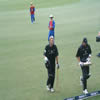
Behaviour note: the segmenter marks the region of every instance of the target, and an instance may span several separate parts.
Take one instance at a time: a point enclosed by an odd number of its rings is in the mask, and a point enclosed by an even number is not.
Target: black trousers
[[[82,69],[82,71],[83,79],[82,77],[83,86],[83,90],[87,89],[87,79],[90,77],[89,72],[90,69],[89,66],[84,66],[80,68]]]
[[[55,76],[55,65],[52,65],[48,68],[47,69],[48,74],[47,85],[50,86],[50,89],[53,88],[54,84]]]

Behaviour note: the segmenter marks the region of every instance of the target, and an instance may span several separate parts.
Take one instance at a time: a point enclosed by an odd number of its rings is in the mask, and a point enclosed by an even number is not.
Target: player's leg
[[[51,35],[51,31],[49,31],[48,38],[48,42]]]
[[[47,69],[48,74],[47,85],[47,90],[50,91],[51,83],[51,78],[52,80],[51,75],[50,69]]]
[[[51,85],[50,89],[51,87],[51,92],[54,92],[53,86],[54,87],[55,75],[55,66],[53,66],[52,73]]]
[[[32,13],[31,15],[31,24],[32,22]]]
[[[35,14],[33,19],[34,19],[35,22]]]
[[[54,87],[53,89],[54,84],[55,76],[52,76],[51,83],[51,88],[50,86],[51,92],[54,92]]]
[[[82,79],[82,82],[83,82],[83,92],[85,89],[87,89],[87,79],[86,78],[85,72],[83,72],[83,79]],[[84,70],[83,70],[84,71]]]
[[[50,30],[48,36],[48,42],[51,35],[52,36],[55,38],[54,31],[52,30]]]
[[[90,70],[89,66],[86,66],[86,69],[87,79],[90,78],[91,74],[90,73],[89,74]]]
[[[80,76],[80,85],[83,85],[83,76]]]
[[[83,78],[83,90],[87,89],[87,79],[85,78]]]
[[[54,31],[53,29],[52,36],[55,37]]]
[[[35,20],[35,15],[33,13],[32,17],[33,23]]]
[[[54,85],[55,76],[54,72],[52,75],[51,86],[52,89]]]
[[[50,30],[48,36],[48,42],[51,35],[52,36],[55,38],[54,31]]]
[[[50,76],[48,74],[47,85],[48,86],[50,86]]]
[[[33,23],[33,17],[31,13],[31,23]]]
[[[46,87],[49,92],[50,90],[51,83],[51,79],[52,79],[50,75],[49,76],[47,82],[47,86]]]
[[[82,71],[83,77],[82,82],[83,80],[83,93],[87,94],[88,93],[87,88],[87,73],[85,65],[83,68],[82,66]]]
[[[51,30],[50,35],[51,33],[51,36],[55,37],[54,32],[54,30]]]
[[[31,17],[31,21],[33,24],[34,20],[34,14],[32,14]]]
[[[90,76],[89,71],[89,66],[85,66],[84,70],[84,74],[83,83],[84,84],[83,89],[83,93],[87,94],[88,93],[87,88],[87,80]]]
[[[54,30],[52,31],[52,35],[54,38],[54,45],[55,43],[55,37]]]

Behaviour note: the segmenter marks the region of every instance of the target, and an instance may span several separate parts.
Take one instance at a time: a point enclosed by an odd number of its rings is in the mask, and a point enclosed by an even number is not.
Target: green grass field
[[[96,57],[97,53],[100,52],[100,44],[96,42],[96,37],[100,28],[100,0],[48,0],[35,0],[33,1],[37,8],[36,11],[36,22],[31,25],[29,12],[30,0],[0,0],[0,100],[63,100],[67,97],[70,97],[82,94],[82,88],[79,83],[80,79],[79,78],[81,74],[81,70],[77,64],[77,61],[75,57],[77,49],[81,43],[83,37],[87,37],[92,48],[93,53],[92,56],[92,60],[93,66],[92,64],[91,69],[92,77],[88,81],[88,88],[89,92],[100,90],[100,59]],[[43,56],[44,46],[48,43],[47,39],[48,33],[48,23],[49,19],[48,17],[50,13],[54,14],[56,23],[56,43],[58,47],[59,51],[59,62],[61,66],[59,76],[59,91],[52,94],[46,91],[46,84],[47,74],[46,70],[44,66]],[[100,100],[100,96],[93,98],[87,100]]]

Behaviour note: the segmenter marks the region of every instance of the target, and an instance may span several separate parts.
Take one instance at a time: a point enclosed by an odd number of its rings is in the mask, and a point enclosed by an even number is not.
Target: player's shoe
[[[83,92],[84,94],[88,94],[88,92],[86,88]]]
[[[80,85],[82,86],[83,85],[82,76],[80,76]]]
[[[48,86],[46,86],[47,91],[50,91],[50,87]]]
[[[51,91],[52,93],[55,92],[53,88],[51,88]]]

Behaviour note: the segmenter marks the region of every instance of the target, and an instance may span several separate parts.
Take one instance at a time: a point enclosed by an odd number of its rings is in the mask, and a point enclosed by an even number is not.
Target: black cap
[[[84,38],[83,41],[84,43],[88,44],[87,38]]]

